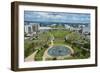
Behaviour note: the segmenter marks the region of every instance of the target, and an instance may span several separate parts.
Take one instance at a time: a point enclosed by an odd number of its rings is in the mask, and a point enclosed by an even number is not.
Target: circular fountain
[[[55,57],[64,56],[71,54],[71,50],[67,47],[65,46],[55,46],[51,47],[48,51],[48,54],[51,56]]]

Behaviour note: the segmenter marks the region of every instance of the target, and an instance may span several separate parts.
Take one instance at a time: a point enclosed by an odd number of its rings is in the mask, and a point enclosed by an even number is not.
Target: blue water
[[[67,55],[71,53],[71,50],[68,48],[64,46],[55,46],[51,48],[48,50],[48,53],[49,55],[57,57],[58,56],[63,56]]]

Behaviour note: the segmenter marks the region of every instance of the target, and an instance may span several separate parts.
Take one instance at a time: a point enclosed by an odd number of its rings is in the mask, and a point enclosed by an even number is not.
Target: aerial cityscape
[[[90,27],[90,14],[86,13],[76,13],[60,12],[56,12],[38,11],[24,11],[24,60],[27,61],[47,61],[60,60],[64,60],[81,59],[86,59],[90,57],[90,34],[91,36]]]

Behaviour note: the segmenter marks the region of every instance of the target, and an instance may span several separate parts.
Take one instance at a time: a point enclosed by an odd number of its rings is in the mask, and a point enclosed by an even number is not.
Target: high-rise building
[[[24,31],[26,34],[30,34],[38,31],[39,29],[39,24],[37,23],[31,23],[28,25],[24,25]]]

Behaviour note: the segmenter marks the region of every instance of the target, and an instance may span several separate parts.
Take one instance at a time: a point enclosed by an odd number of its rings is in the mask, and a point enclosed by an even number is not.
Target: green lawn
[[[54,34],[52,35],[56,38],[65,38],[66,35],[71,33],[67,30],[53,30],[49,33]]]

